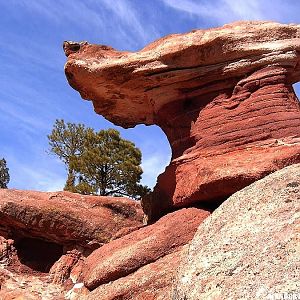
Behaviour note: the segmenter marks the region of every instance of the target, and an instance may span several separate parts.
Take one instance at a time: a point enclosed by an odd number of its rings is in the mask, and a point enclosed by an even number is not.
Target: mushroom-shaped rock
[[[65,66],[65,72],[70,85],[78,91],[84,99],[92,100],[96,112],[116,124],[125,127],[130,127],[141,124],[160,126],[167,136],[172,149],[172,160],[164,173],[159,176],[152,198],[144,203],[144,208],[150,219],[155,219],[166,212],[175,208],[188,206],[198,202],[214,204],[269,173],[290,164],[300,162],[300,106],[291,84],[300,80],[300,25],[285,25],[272,22],[237,22],[223,27],[206,30],[196,30],[189,33],[170,35],[152,43],[138,52],[120,52],[109,47],[84,43],[65,42],[64,47],[68,60]]]

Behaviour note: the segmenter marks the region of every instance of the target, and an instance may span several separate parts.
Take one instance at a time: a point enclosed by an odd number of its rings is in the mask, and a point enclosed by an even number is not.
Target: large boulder
[[[110,241],[142,226],[143,212],[139,202],[127,198],[115,197],[85,196],[68,192],[43,192],[0,189],[0,235],[18,240],[27,239],[38,239],[59,244],[65,247],[66,251],[74,246],[79,247],[88,252]]]
[[[286,25],[270,22],[237,22],[223,27],[205,30],[196,30],[189,33],[170,35],[152,43],[138,52],[122,52],[106,46],[69,42],[63,44],[68,59],[64,69],[70,85],[78,91],[84,99],[92,100],[96,112],[119,126],[130,127],[140,124],[155,124],[161,127],[167,136],[172,149],[172,160],[164,173],[159,176],[152,198],[144,201],[144,208],[150,219],[154,220],[175,207],[184,207],[199,202],[214,206],[235,192],[270,173],[286,166],[300,161],[300,106],[291,84],[300,80],[300,25]]]
[[[178,264],[178,258],[182,247],[192,239],[199,225],[210,213],[204,210],[195,208],[187,208],[168,214],[155,223],[131,233],[121,238],[115,240],[94,251],[85,261],[85,265],[83,276],[85,286],[90,290],[96,290],[92,295],[101,295],[101,299],[105,300],[114,299],[137,299],[134,295],[141,293],[152,295],[164,294],[166,290],[170,291],[171,279],[172,275],[175,271]]]
[[[300,163],[276,172],[236,193],[227,200],[202,223],[188,248],[180,266],[172,298],[174,300],[184,300],[255,299],[295,299],[299,297],[300,285],[300,181]]]
[[[101,285],[89,294],[86,300],[93,300],[97,299],[106,300],[124,300],[122,299],[131,300],[171,300],[173,283],[176,277],[179,264],[182,257],[183,249],[179,248],[174,252],[164,256],[153,262],[141,267],[136,271],[125,277],[123,277],[109,283]]]

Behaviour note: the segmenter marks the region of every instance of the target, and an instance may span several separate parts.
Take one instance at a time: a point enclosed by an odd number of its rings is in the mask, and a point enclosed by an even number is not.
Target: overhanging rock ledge
[[[64,49],[68,58],[65,68],[65,72],[70,85],[79,92],[84,99],[92,100],[96,112],[116,124],[126,128],[141,124],[160,126],[167,136],[172,149],[172,159],[170,164],[159,177],[151,200],[144,201],[144,208],[150,219],[154,220],[175,208],[198,204],[214,205],[230,195],[269,173],[300,161],[300,105],[291,85],[300,80],[300,25],[287,25],[271,22],[254,22],[239,22],[208,30],[197,30],[184,34],[174,34],[158,40],[137,52],[122,52],[106,46],[72,42],[64,42]]]

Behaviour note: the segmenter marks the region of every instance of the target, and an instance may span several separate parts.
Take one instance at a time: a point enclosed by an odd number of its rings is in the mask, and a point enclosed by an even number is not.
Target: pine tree
[[[9,170],[6,164],[6,160],[4,158],[0,160],[0,188],[7,188],[7,184],[9,183],[10,179]]]
[[[68,172],[68,176],[65,187],[66,190],[83,194],[93,194],[105,196],[111,195],[116,196],[128,196],[134,198],[140,198],[151,191],[149,188],[140,184],[141,176],[143,172],[141,166],[141,151],[131,142],[121,138],[120,133],[114,129],[102,130],[96,133],[93,129],[84,127],[84,125],[69,123],[65,124],[63,120],[57,120],[51,133],[48,137],[51,149],[49,150],[57,155],[66,165]]]
[[[57,119],[54,124],[51,134],[47,136],[49,141],[50,150],[53,154],[57,155],[66,166],[68,174],[64,190],[75,191],[74,189],[76,176],[75,177],[75,172],[70,166],[70,160],[74,157],[79,156],[82,152],[85,139],[86,135],[93,129],[87,128],[82,124],[65,123],[63,119],[59,120]]]

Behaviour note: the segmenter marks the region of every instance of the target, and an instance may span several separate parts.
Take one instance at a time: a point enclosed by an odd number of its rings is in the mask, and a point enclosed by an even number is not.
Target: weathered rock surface
[[[109,47],[83,43],[65,42],[64,47],[68,60],[65,66],[66,75],[71,86],[80,92],[82,97],[93,101],[95,111],[118,125],[130,127],[140,124],[155,124],[161,127],[167,136],[172,148],[172,161],[164,173],[160,175],[152,199],[143,203],[150,220],[155,219],[173,207],[184,207],[196,202],[218,202],[258,179],[283,167],[300,161],[300,106],[291,84],[300,80],[300,25],[286,25],[270,22],[238,22],[223,27],[206,30],[196,30],[186,34],[174,34],[158,40],[136,53],[117,51]]]
[[[200,226],[193,240],[189,245],[187,254],[182,261],[173,295],[171,299],[176,300],[241,299],[245,300],[260,299],[283,299],[283,293],[299,293],[300,285],[300,163],[276,172],[236,193],[227,200],[206,219]]]
[[[62,255],[58,261],[54,263],[49,272],[49,275],[52,280],[53,283],[63,284],[66,280],[70,278],[72,282],[76,283],[80,277],[82,273],[83,263],[84,259],[81,252],[75,249],[72,250],[67,252],[66,254]]]
[[[101,299],[137,299],[133,297],[129,297],[132,289],[136,295],[142,291],[146,294],[152,295],[151,289],[157,289],[155,293],[160,294],[159,288],[163,290],[170,284],[169,277],[163,278],[167,270],[172,274],[170,266],[173,261],[175,268],[177,259],[173,258],[178,255],[172,253],[179,251],[183,245],[187,244],[193,237],[199,225],[210,213],[204,210],[195,208],[188,208],[171,213],[163,217],[157,222],[111,242],[94,251],[85,261],[85,266],[83,275],[85,286],[92,290],[100,286],[100,292],[94,292],[100,295],[102,293],[107,295]],[[162,266],[166,264],[166,271]],[[133,282],[136,280],[142,280],[139,282]],[[118,293],[120,298],[115,297]],[[115,285],[115,290],[111,287]],[[153,299],[149,297],[143,299]]]
[[[0,265],[8,265],[10,262],[12,258],[12,257],[15,253],[15,249],[13,245],[14,241],[10,239],[8,239],[8,240],[1,236],[0,237]]]
[[[68,192],[42,192],[0,189],[0,235],[6,237],[39,239],[57,243],[64,246],[68,250],[74,246],[83,248],[91,251],[115,238],[120,236],[120,232],[126,233],[142,226],[143,213],[140,204],[136,201],[125,198],[117,197],[118,198],[110,197],[85,196]]]
[[[130,299],[135,300],[167,300],[172,299],[172,289],[174,280],[177,274],[177,270],[181,258],[182,248],[172,253],[165,256],[152,263],[149,264],[142,267],[135,272],[127,276],[106,284],[101,285],[89,294],[87,300],[101,299],[102,300]]]
[[[7,270],[0,267],[0,300],[61,300],[65,299],[64,295],[66,294],[65,289],[60,285],[51,283],[46,276],[35,276],[27,274],[17,274]]]
[[[143,212],[139,202],[124,198],[85,196],[68,192],[57,192],[53,193],[0,189],[0,272],[1,278],[0,299],[66,299],[81,299],[89,291],[83,287],[78,287],[78,280],[82,275],[83,261],[88,254],[98,247],[142,227]]]

